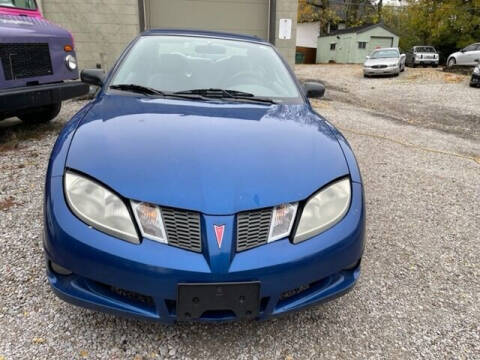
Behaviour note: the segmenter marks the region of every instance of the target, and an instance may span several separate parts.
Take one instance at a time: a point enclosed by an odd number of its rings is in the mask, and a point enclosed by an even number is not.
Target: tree
[[[385,23],[400,35],[400,46],[404,49],[408,49],[416,45],[430,45],[434,46],[442,53],[443,57],[469,44],[476,42],[480,39],[480,0],[409,0],[408,5],[400,8],[396,8],[384,6],[383,11],[383,18]]]
[[[357,26],[367,23],[372,23],[376,22],[376,9],[373,4],[374,0],[299,0],[298,13],[298,23],[307,22],[319,21],[322,33],[327,32],[329,24],[345,23],[347,27]]]

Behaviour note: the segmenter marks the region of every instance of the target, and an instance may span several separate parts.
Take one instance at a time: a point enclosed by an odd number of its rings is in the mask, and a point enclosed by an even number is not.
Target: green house
[[[321,35],[318,39],[317,56],[317,63],[363,63],[367,55],[377,48],[384,47],[398,47],[399,37],[387,27],[381,23],[379,24],[362,26],[339,30],[330,33],[325,35]]]

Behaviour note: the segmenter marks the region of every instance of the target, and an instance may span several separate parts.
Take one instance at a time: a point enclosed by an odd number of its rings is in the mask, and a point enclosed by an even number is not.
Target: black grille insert
[[[41,76],[52,75],[53,73],[49,49],[49,45],[46,43],[9,43],[5,44],[0,44],[0,57],[4,72],[5,80],[11,80],[35,77]]]
[[[387,68],[387,65],[376,65],[372,66],[372,68],[378,69]]]
[[[168,208],[161,208],[161,211],[166,233],[167,234],[168,244],[174,246],[197,252],[202,252],[201,239],[201,233],[200,216],[197,212]]]
[[[258,210],[239,213],[237,216],[237,229],[236,233],[237,237],[237,251],[244,251],[267,243],[269,234],[270,226],[273,210],[272,208],[267,208]]]

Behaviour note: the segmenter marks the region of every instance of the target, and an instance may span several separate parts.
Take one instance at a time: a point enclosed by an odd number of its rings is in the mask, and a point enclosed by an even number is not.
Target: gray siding
[[[126,46],[139,32],[138,0],[42,0],[42,6],[45,17],[55,23],[71,31],[74,36],[76,49],[80,68],[90,68],[100,64],[107,69],[113,64]]]

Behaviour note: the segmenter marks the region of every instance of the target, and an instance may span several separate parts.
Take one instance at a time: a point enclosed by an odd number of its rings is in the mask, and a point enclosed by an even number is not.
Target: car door
[[[474,46],[476,46],[476,49],[471,52],[471,60],[470,65],[477,65],[480,61],[480,43],[478,43]]]
[[[477,44],[472,44],[463,49],[457,59],[457,64],[460,65],[472,65],[474,62],[475,52],[477,48]]]

